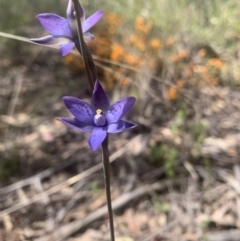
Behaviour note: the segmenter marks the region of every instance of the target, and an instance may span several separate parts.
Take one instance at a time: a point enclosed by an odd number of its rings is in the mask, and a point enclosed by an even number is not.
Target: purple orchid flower
[[[77,20],[75,15],[74,6],[72,0],[69,0],[67,11],[67,19],[55,14],[51,13],[46,13],[40,14],[36,16],[38,20],[45,30],[49,32],[51,35],[39,38],[34,38],[30,40],[36,43],[51,46],[59,46],[61,55],[64,56],[71,52],[75,45],[80,52],[80,46],[78,38],[77,27]],[[79,2],[79,11],[81,15],[82,30],[85,41],[89,41],[94,39],[94,36],[87,31],[92,27],[102,18],[103,12],[99,10],[92,15],[86,19],[85,11],[84,11]]]
[[[69,127],[83,131],[93,131],[88,141],[90,148],[94,151],[98,149],[106,137],[108,133],[115,133],[122,132],[129,129],[136,127],[136,124],[122,120],[123,116],[127,114],[135,103],[135,97],[127,97],[120,100],[115,103],[111,106],[110,105],[109,99],[102,87],[98,79],[95,84],[91,100],[91,105],[77,98],[68,96],[63,97],[64,102],[69,111],[73,114],[74,118],[68,118],[62,117],[58,119]]]

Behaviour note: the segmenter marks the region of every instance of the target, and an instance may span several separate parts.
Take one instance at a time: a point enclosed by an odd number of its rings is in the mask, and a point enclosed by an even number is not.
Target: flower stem
[[[80,14],[78,6],[79,3],[78,0],[73,0],[74,8],[76,13],[77,23],[78,29],[77,27],[78,32],[79,46],[75,45],[82,56],[84,64],[87,74],[89,83],[92,90],[94,89],[94,84],[97,79],[97,73],[95,65],[93,61],[91,53],[83,38],[81,21]],[[111,201],[110,182],[110,165],[109,161],[108,142],[108,135],[103,142],[102,145],[102,156],[103,164],[104,176],[106,192],[107,202],[109,217],[110,229],[111,237],[111,241],[115,241],[114,231],[113,214]]]
[[[111,237],[111,241],[115,241],[114,229],[113,214],[111,200],[110,181],[110,165],[109,161],[108,142],[108,135],[103,142],[102,145],[102,155],[103,165],[105,184],[106,194],[107,200],[107,204],[109,216],[109,220]]]
[[[94,73],[92,76],[91,70],[89,65],[89,61],[88,60],[90,55],[90,58],[92,58],[91,54],[85,42],[83,37],[82,30],[81,19],[79,10],[78,5],[79,4],[78,0],[73,0],[74,8],[76,13],[77,25],[78,36],[80,48],[79,49],[80,53],[82,56],[88,79],[90,86],[93,91],[94,87],[94,83],[96,79],[93,78]],[[86,49],[88,49],[87,53],[86,50]]]

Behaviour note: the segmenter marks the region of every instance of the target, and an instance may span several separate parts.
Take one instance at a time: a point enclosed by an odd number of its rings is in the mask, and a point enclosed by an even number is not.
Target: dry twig
[[[46,235],[46,236],[35,239],[34,241],[47,241],[56,240],[60,241],[65,239],[71,235],[72,234],[85,227],[91,223],[107,215],[107,207],[106,205],[104,206],[89,214],[89,215],[82,219],[74,221],[68,224],[62,226],[57,230],[50,235]],[[184,183],[182,182],[187,180],[184,178],[185,179],[181,179],[173,181],[167,181],[160,183],[158,182],[151,185],[147,185],[140,187],[132,192],[126,193],[114,200],[112,203],[113,210],[116,210],[122,208],[130,202],[136,199],[142,198],[144,196],[156,191],[161,191],[166,189],[170,184],[173,185],[178,185]]]

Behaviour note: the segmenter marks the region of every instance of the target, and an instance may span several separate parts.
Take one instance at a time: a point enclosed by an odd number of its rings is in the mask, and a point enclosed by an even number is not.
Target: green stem
[[[107,200],[107,204],[109,216],[110,229],[111,237],[111,241],[115,241],[114,228],[113,215],[111,199],[110,182],[110,164],[109,160],[108,143],[108,135],[103,142],[102,145],[102,155],[103,165],[105,184],[106,194]]]
[[[73,0],[74,8],[76,13],[77,25],[78,37],[80,44],[80,51],[82,55],[83,60],[86,71],[90,86],[93,91],[94,87],[94,84],[95,80],[93,78],[90,67],[88,63],[88,58],[85,47],[86,45],[83,38],[82,30],[81,19],[79,10],[78,5],[79,4],[78,0]],[[89,54],[90,50],[89,52],[88,50],[88,56]],[[90,55],[91,57],[91,54]]]

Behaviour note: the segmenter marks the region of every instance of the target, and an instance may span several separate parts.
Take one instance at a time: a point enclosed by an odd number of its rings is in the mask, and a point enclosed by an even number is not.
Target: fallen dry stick
[[[31,198],[24,201],[25,202],[20,202],[0,212],[0,218],[3,218],[4,216],[16,211],[29,205],[39,201],[44,198],[54,193],[61,191],[64,187],[72,185],[77,182],[91,175],[96,172],[102,168],[102,163],[99,163],[83,172],[70,178],[67,180],[55,186],[54,186],[47,190]],[[133,148],[137,143],[141,143],[142,137],[142,135],[138,135],[131,140],[124,146],[118,150],[110,156],[110,162],[114,161],[122,155],[126,153],[129,149]],[[23,181],[25,182],[20,181],[17,186],[13,184],[14,185],[9,185],[7,189],[2,189],[0,190],[4,193],[10,190],[14,190],[28,183],[34,179],[30,178]],[[44,175],[45,176],[46,176],[52,173],[52,169],[49,169],[45,171],[47,172],[42,172],[40,177],[38,175],[38,174],[33,177],[35,178],[40,178]]]
[[[68,237],[74,233],[90,224],[95,221],[103,217],[108,214],[107,207],[106,205],[104,206],[89,214],[89,215],[82,219],[77,220],[59,227],[56,231],[49,235],[34,239],[34,241],[48,241],[57,240],[59,241],[64,240]],[[178,185],[183,183],[183,181],[186,181],[186,178],[182,178],[184,179],[180,179],[173,181],[167,181],[159,183],[160,182],[149,185],[146,185],[138,188],[132,192],[126,193],[114,200],[112,203],[113,210],[116,210],[123,207],[130,202],[136,199],[138,199],[155,191],[160,191],[164,190],[170,185]]]
[[[225,231],[221,231],[206,235],[206,240],[211,241],[239,241],[240,239],[240,230],[229,230]]]

